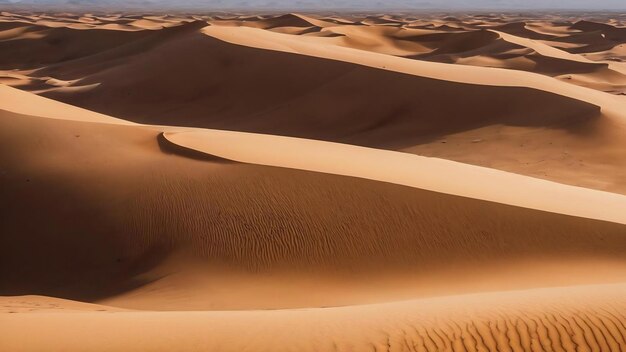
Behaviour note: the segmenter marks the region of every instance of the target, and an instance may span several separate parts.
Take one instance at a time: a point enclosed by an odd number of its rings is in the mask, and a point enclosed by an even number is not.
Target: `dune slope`
[[[626,194],[625,160],[621,157],[626,133],[623,112],[626,107],[621,97],[569,84],[574,83],[588,87],[617,86],[621,83],[620,62],[595,62],[556,46],[566,38],[559,34],[533,35],[535,27],[520,21],[508,25],[482,18],[480,25],[467,20],[468,28],[449,31],[440,28],[396,26],[398,21],[410,21],[402,18],[379,18],[381,25],[295,15],[279,17],[259,16],[223,19],[194,17],[185,19],[145,17],[146,21],[168,23],[164,28],[124,30],[100,26],[98,22],[128,26],[142,16],[108,20],[93,18],[89,27],[73,28],[61,21],[49,30],[60,30],[55,36],[47,29],[52,23],[9,20],[4,24],[26,32],[11,32],[4,44],[18,43],[28,51],[4,51],[7,62],[28,62],[28,69],[7,71],[3,82],[84,108],[143,123],[203,127],[276,134],[342,142],[450,159],[580,186]],[[49,52],[35,45],[29,46],[34,32],[46,41],[58,35],[70,50],[61,46],[45,66],[29,60]],[[73,53],[74,43],[81,40],[90,41],[107,30],[116,41],[92,51]],[[547,24],[540,28],[570,32],[579,30]],[[296,31],[315,27],[318,32],[300,33]],[[419,60],[395,56],[409,56],[415,52]],[[542,72],[556,78],[540,76],[532,72]],[[453,64],[423,61],[443,61]]]
[[[88,349],[94,351],[124,350],[129,351],[167,351],[181,348],[191,351],[215,350],[238,351],[245,349],[260,351],[284,351],[296,349],[303,351],[355,351],[378,350],[437,351],[446,350],[483,351],[540,351],[544,350],[573,351],[588,350],[599,351],[620,350],[626,347],[623,335],[626,318],[624,314],[624,286],[607,286],[549,289],[389,303],[388,304],[312,310],[254,311],[242,312],[154,312],[32,313],[0,315],[0,321],[9,327],[0,332],[0,347],[16,351],[32,351],[57,345],[60,350]],[[34,340],[29,332],[32,327],[40,331]],[[73,331],[82,332],[77,338]]]
[[[339,155],[355,149],[363,156],[359,173],[343,173],[365,179],[189,157],[159,142],[159,133],[172,127],[125,126],[119,124],[61,120],[2,112],[2,140],[10,146],[1,155],[10,173],[4,174],[3,205],[3,294],[33,293],[96,300],[120,294],[159,279],[158,272],[145,276],[178,252],[204,259],[206,270],[223,267],[240,272],[291,275],[301,272],[336,275],[373,274],[394,277],[406,275],[416,282],[434,272],[479,273],[495,265],[577,258],[616,264],[611,281],[621,277],[620,263],[625,242],[623,219],[624,196],[556,185],[543,181],[515,182],[520,177],[452,163],[458,173],[483,178],[471,188],[455,181],[436,181],[437,175],[448,172],[427,163],[431,161],[396,152],[382,152],[321,142],[291,139],[288,148],[269,135],[265,141],[243,134],[238,142],[220,139],[219,132],[182,132],[173,137],[206,133],[219,146],[253,143],[291,150],[292,156],[310,159],[310,166],[295,164],[275,153],[274,165],[337,173],[341,172],[321,168],[310,150]],[[408,187],[369,180],[377,178],[365,170],[382,166],[394,172],[380,161],[398,155],[404,165],[413,163],[416,177]],[[535,207],[522,197],[534,193],[530,200],[560,198],[564,201],[536,211],[518,206]],[[570,283],[583,283],[591,278],[571,267],[558,269]],[[273,164],[252,158],[245,147],[220,157],[262,164]],[[480,185],[514,183],[520,195],[494,196],[505,190]],[[546,281],[535,264],[523,270],[536,274],[539,281],[524,281],[520,287]],[[572,208],[570,203],[589,203],[586,207]],[[594,208],[616,211],[593,214]],[[396,179],[378,179],[401,183]]]

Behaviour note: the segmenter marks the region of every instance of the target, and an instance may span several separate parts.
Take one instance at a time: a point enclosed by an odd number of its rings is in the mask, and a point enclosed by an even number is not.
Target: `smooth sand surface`
[[[0,313],[0,350],[5,351],[397,351],[617,351],[626,349],[626,141],[621,53],[624,18],[597,14],[585,20],[558,14],[426,16],[396,15],[222,15],[218,16],[26,14],[0,13]]]

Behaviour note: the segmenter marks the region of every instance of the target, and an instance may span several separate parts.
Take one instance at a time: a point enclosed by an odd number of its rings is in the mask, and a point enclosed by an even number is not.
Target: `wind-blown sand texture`
[[[626,107],[625,29],[623,17],[597,14],[584,19],[566,15],[454,15],[217,15],[205,16],[22,14],[2,12],[0,18],[0,351],[530,351],[620,351],[626,349]]]

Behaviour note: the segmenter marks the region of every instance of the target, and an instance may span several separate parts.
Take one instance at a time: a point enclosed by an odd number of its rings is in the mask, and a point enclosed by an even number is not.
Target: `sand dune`
[[[597,111],[594,106],[539,91],[528,89],[458,84],[450,81],[434,80],[326,60],[234,46],[194,33],[192,28],[172,37],[177,39],[162,43],[149,55],[142,55],[133,63],[94,74],[80,83],[92,88],[80,91],[50,90],[45,95],[97,110],[142,122],[196,126],[288,135],[395,149],[416,150],[420,153],[490,166],[499,161],[490,156],[489,160],[471,160],[460,158],[439,142],[450,135],[501,124],[527,128],[527,133],[550,134],[544,127],[562,131],[562,135],[539,138],[554,144],[553,148],[568,151],[575,160],[584,159],[586,177],[559,175],[547,179],[624,193],[623,167],[606,172],[607,159],[618,166],[624,163],[619,156],[619,149],[623,144],[623,128],[611,128],[610,137],[605,132],[613,122],[596,117]],[[545,177],[543,170],[530,170],[529,166],[546,158],[541,151],[528,155],[530,164],[503,162],[497,165],[505,170]],[[82,69],[79,60],[71,69],[88,72],[101,66],[99,59],[92,56]],[[569,159],[551,167],[566,172],[572,168]],[[609,144],[609,148],[594,151],[586,146],[592,143]],[[498,148],[517,147],[527,142],[505,141]],[[181,76],[192,77],[184,89],[175,84]],[[579,139],[575,131],[588,128],[585,138]],[[59,72],[47,68],[45,77],[56,76]],[[321,102],[335,105],[330,111],[323,109]],[[466,140],[486,139],[484,135],[475,135]],[[278,61],[285,70],[271,69]],[[450,105],[444,103],[454,97],[458,104]],[[235,104],[240,99],[246,99],[247,105]],[[79,78],[72,74],[61,76],[68,79]],[[371,81],[379,82],[376,88],[367,84]],[[208,88],[212,95],[200,94]],[[348,97],[344,92],[349,88],[353,91]],[[167,66],[173,62],[179,63],[175,67]],[[156,76],[150,73],[159,71],[163,73]],[[596,126],[593,133],[587,126]],[[250,76],[258,77],[250,83]],[[382,90],[389,94],[380,96]]]
[[[163,136],[171,143],[226,159],[256,164],[285,167],[336,174],[354,176],[416,187],[434,191],[558,213],[605,220],[626,224],[626,198],[618,195],[562,185],[484,168],[475,167],[433,158],[426,158],[413,155],[302,139],[224,131],[199,131],[197,132],[167,133]],[[438,179],[441,174],[449,175],[445,180]],[[372,168],[372,163],[376,164],[379,168]],[[520,192],[510,191],[516,187]],[[541,197],[553,193],[547,198]]]
[[[0,85],[0,95],[2,102],[1,110],[8,112],[18,113],[40,117],[91,122],[111,123],[129,125],[134,125],[134,123],[124,120],[116,118],[66,104],[61,104],[52,100],[39,97],[4,85]]]
[[[502,350],[557,350],[564,351],[595,350],[602,351],[624,349],[624,286],[620,285],[554,289],[440,298],[431,300],[399,302],[377,305],[311,310],[257,311],[239,312],[155,312],[23,314],[4,315],[0,318],[9,328],[1,332],[0,347],[17,351],[35,351],[52,345],[64,350],[88,349],[93,351],[130,350],[166,351],[181,348],[192,351],[210,350],[237,351],[244,349],[259,350],[289,350],[294,348],[303,351],[336,350],[401,350],[434,351],[458,349],[469,351]],[[40,332],[35,340],[27,331],[34,328]],[[79,330],[79,337],[70,332]]]
[[[7,182],[27,184],[28,188],[10,187],[4,199],[11,199],[12,207],[4,210],[6,233],[22,232],[21,210],[35,194],[51,187],[51,180],[66,200],[76,196],[76,205],[39,213],[46,218],[32,224],[47,223],[46,231],[28,239],[29,246],[25,247],[12,236],[3,248],[14,248],[5,260],[22,269],[22,276],[4,272],[10,278],[31,282],[32,275],[45,275],[54,282],[54,262],[61,267],[88,258],[90,263],[101,270],[131,270],[134,266],[150,262],[154,248],[192,245],[204,258],[222,258],[217,264],[229,264],[242,268],[281,268],[295,267],[358,271],[370,266],[407,268],[428,263],[433,256],[430,241],[444,241],[450,258],[475,257],[469,246],[479,246],[488,261],[495,260],[504,253],[500,243],[501,227],[522,229],[526,235],[509,237],[505,242],[521,242],[510,247],[508,257],[535,255],[551,247],[550,252],[587,252],[592,257],[616,258],[623,246],[622,226],[589,222],[585,225],[574,218],[560,216],[562,220],[539,220],[539,213],[517,209],[507,216],[508,208],[480,202],[470,206],[464,199],[415,190],[410,197],[404,187],[361,181],[357,182],[336,177],[231,164],[209,163],[162,154],[157,143],[157,132],[151,129],[46,119],[29,118],[4,113],[3,139],[13,146],[7,161],[15,174]],[[107,223],[82,244],[77,243],[73,233],[62,234],[65,227],[63,219],[68,212],[82,214],[85,232],[94,221]],[[110,143],[96,134],[100,129],[116,136],[116,148],[126,151],[123,156],[111,149],[103,163],[93,164],[91,155]],[[473,236],[494,236],[494,242],[453,239],[444,234],[458,233],[448,226],[468,227],[470,222],[477,229]],[[77,251],[87,257],[69,257],[62,252],[47,253],[48,236],[68,245],[86,247]],[[11,157],[21,148],[33,149],[29,154],[40,155],[42,147],[47,152],[21,169]],[[32,253],[40,249],[46,268],[26,265],[19,247]],[[464,218],[467,223],[446,220],[447,209],[459,201],[457,213],[471,211]],[[131,178],[134,173],[127,165],[147,165],[151,155],[160,162],[151,161],[153,177],[145,179],[145,166],[136,171],[139,178]],[[566,237],[580,232],[580,239],[572,242],[571,249],[562,249],[558,239],[550,239],[560,233]],[[615,231],[598,253],[588,252],[595,236],[605,236]],[[49,160],[55,160],[59,181],[36,176],[48,172]],[[112,246],[107,258],[90,252],[105,245]],[[32,143],[18,131],[28,129],[35,142],[45,136],[46,144]],[[133,193],[134,201],[119,209],[121,199]],[[486,219],[484,225],[477,225],[481,214],[503,213]],[[383,202],[390,205],[373,213],[369,205]],[[267,235],[268,229],[281,229],[279,238]],[[66,149],[77,142],[76,155],[67,155]],[[67,186],[80,181],[85,190],[73,190]],[[74,271],[78,278],[69,278],[77,285],[87,278]],[[343,215],[338,219],[332,204],[343,208]],[[44,209],[56,199],[49,193],[48,200],[40,205]],[[624,197],[607,194],[599,196],[619,201]],[[193,204],[208,204],[204,207],[195,206],[197,213],[188,213]],[[540,242],[520,251],[531,243],[530,234]],[[281,204],[290,204],[290,212],[282,212]],[[224,189],[224,195],[216,198],[215,189]],[[399,213],[410,215],[410,220],[392,215]],[[258,225],[240,228],[240,221]],[[614,204],[615,216],[624,215]],[[230,240],[225,242],[220,233],[229,234]],[[386,223],[386,229],[377,228],[376,223]],[[333,195],[337,199],[330,203],[324,200]],[[503,225],[503,220],[510,217],[511,225]],[[397,219],[394,226],[388,221],[389,217]],[[168,160],[177,166],[162,166]],[[98,220],[98,214],[107,215],[107,219]],[[75,232],[80,235],[79,224],[75,223]],[[177,170],[186,170],[184,179]],[[346,203],[355,204],[349,212]],[[344,252],[346,256],[336,256],[337,251]],[[437,208],[432,203],[445,202]],[[108,204],[116,209],[105,210]],[[312,226],[322,220],[324,225]],[[380,237],[381,230],[389,235]],[[442,228],[437,224],[450,223]],[[562,229],[556,232],[551,225]]]
[[[268,132],[378,146],[411,145],[419,139],[448,132],[441,128],[468,128],[493,123],[552,126],[569,125],[571,120],[592,120],[600,113],[596,106],[525,88],[488,87],[484,85],[464,85],[446,81],[429,79],[317,58],[235,46],[197,33],[190,34],[162,45],[153,52],[132,63],[90,75],[81,84],[106,83],[86,92],[66,95],[62,92],[50,91],[46,96],[140,122],[155,122],[167,124],[234,129],[255,132]],[[175,113],[163,109],[156,101],[171,100]],[[216,94],[196,94],[197,98],[183,103],[183,98],[208,89]],[[190,77],[185,87],[173,88],[180,76]],[[156,75],[152,74],[174,59],[177,65]],[[454,106],[445,106],[444,102],[454,95],[459,103]],[[335,105],[331,111],[319,111],[326,101]],[[233,104],[237,99],[246,99],[247,105]],[[522,114],[512,106],[528,106]],[[376,98],[382,90],[386,93],[385,99]],[[352,91],[349,97],[343,94],[349,86]],[[284,70],[271,69],[277,62]],[[369,81],[379,82],[376,87],[368,86]],[[531,101],[542,104],[534,110]],[[297,123],[289,123],[295,116],[299,117]],[[148,65],[154,70],[139,69]],[[251,74],[258,78],[250,83]],[[292,87],[287,92],[279,87]],[[118,77],[132,77],[130,81]],[[384,134],[393,135],[393,140]]]
[[[622,84],[622,62],[606,59],[623,41],[619,19],[590,18],[584,21],[564,16],[484,15],[346,15],[170,15],[14,14],[3,12],[0,17],[0,54],[0,272],[0,351],[272,350],[543,351],[612,351],[626,348],[626,259],[626,221],[625,100],[614,91]],[[598,51],[585,55],[598,42]]]
[[[353,63],[428,78],[444,80],[462,83],[486,85],[496,85],[505,87],[522,85],[527,87],[570,97],[600,106],[608,113],[619,116],[624,103],[623,99],[599,92],[568,84],[561,83],[540,75],[517,71],[480,67],[466,67],[454,65],[446,65],[430,62],[418,62],[411,60],[374,53],[365,53],[361,50],[355,50],[351,48],[335,47],[330,50],[324,46],[319,45],[317,38],[303,38],[244,27],[226,29],[215,26],[211,26],[201,29],[204,33],[231,43],[266,49],[289,52]]]
[[[6,82],[63,101],[107,114],[146,123],[181,125],[277,134],[334,141],[413,152],[487,166],[570,184],[625,193],[626,183],[620,149],[624,147],[623,100],[619,97],[571,85],[570,80],[586,86],[613,89],[621,83],[621,75],[601,63],[573,61],[567,53],[554,49],[547,52],[553,56],[537,54],[545,45],[532,42],[527,49],[506,41],[494,32],[424,34],[422,29],[401,30],[395,27],[337,25],[323,28],[326,32],[344,35],[337,37],[317,37],[276,33],[249,27],[207,26],[206,22],[197,21],[159,31],[146,31],[145,37],[105,51],[66,62],[59,62],[30,73],[8,72]],[[485,47],[469,42],[485,54],[502,50],[500,58],[477,57],[481,64],[500,65],[508,70],[445,64],[389,56],[400,51],[433,50],[447,40],[449,49],[477,33],[493,41]],[[480,159],[478,154],[461,153],[440,142],[453,137],[463,144],[476,140],[489,140],[489,147],[509,152]],[[530,152],[523,148],[524,163],[514,158],[530,137],[547,143]],[[515,45],[530,53],[520,61],[505,58],[507,45]],[[489,138],[495,129],[519,128],[515,139]],[[511,69],[520,67],[556,75],[559,80]],[[544,166],[547,154],[555,152],[565,157],[549,160],[549,171]],[[475,56],[454,59],[459,63],[473,64]],[[376,38],[376,52],[366,52],[372,42],[370,38]],[[424,37],[449,39],[424,42]],[[50,83],[59,81],[70,82],[62,87]],[[258,47],[254,48],[231,44],[221,40]],[[600,149],[587,147],[594,144],[603,145]],[[74,32],[77,38],[88,31]],[[457,104],[447,104],[453,98]]]
[[[11,249],[4,259],[8,268],[21,268],[3,272],[4,294],[41,293],[91,300],[117,296],[160,278],[159,263],[174,253],[191,247],[194,254],[212,263],[208,268],[221,267],[290,276],[294,269],[337,275],[367,273],[400,278],[406,275],[414,280],[429,279],[431,270],[459,273],[454,262],[463,262],[467,271],[477,273],[506,257],[510,263],[582,256],[593,261],[619,261],[624,244],[624,226],[555,214],[555,212],[622,222],[623,196],[559,186],[529,178],[527,187],[510,175],[458,165],[458,170],[446,170],[448,162],[424,159],[401,153],[380,151],[305,140],[284,139],[295,145],[285,146],[278,137],[230,134],[240,142],[229,141],[226,132],[183,132],[169,137],[183,136],[183,143],[213,142],[218,149],[230,145],[230,149],[211,150],[215,155],[242,161],[335,173],[404,184],[409,182],[366,173],[383,164],[396,154],[400,166],[414,165],[417,173],[407,175],[414,189],[383,183],[328,175],[188,158],[158,142],[159,127],[123,126],[115,120],[92,122],[30,117],[3,112],[3,140],[13,147],[2,157],[13,172],[3,198],[12,206],[3,210],[5,233],[31,233],[26,237],[7,237],[2,247]],[[24,228],[22,208],[33,205],[29,200],[53,186],[59,195],[50,194],[35,213],[45,217],[31,223],[35,228]],[[292,151],[299,159],[276,159],[281,155],[268,148],[273,161],[255,159],[244,143]],[[316,155],[352,159],[350,171],[329,170]],[[566,267],[556,271],[577,285],[591,279]],[[442,183],[435,176],[448,173],[464,175],[467,181]],[[512,194],[505,198],[497,198],[508,182],[514,185],[526,202]],[[81,222],[73,222],[73,232],[65,233],[65,214],[81,214]],[[531,205],[534,184],[544,185],[542,203]],[[79,255],[47,251],[51,239]],[[457,195],[548,210],[541,212],[461,197]],[[41,261],[24,260],[24,251],[37,254]],[[479,182],[470,189],[467,177],[474,172]],[[92,156],[105,150],[107,157],[94,164]],[[538,277],[524,284],[531,288],[547,279]],[[32,155],[28,164],[21,163],[14,155]],[[51,207],[61,196],[67,206],[60,208]],[[49,101],[62,116],[66,106]],[[355,158],[359,153],[366,156],[358,169]],[[107,223],[106,227],[92,230],[91,223]],[[50,173],[53,160],[56,177],[37,176]],[[61,268],[81,266],[70,275]],[[92,234],[87,238],[77,241],[83,230]],[[614,280],[621,276],[619,268],[609,276]],[[115,136],[115,149],[111,149],[108,136]],[[501,184],[502,190],[488,188],[483,185]],[[47,224],[44,233],[35,226],[42,223]],[[399,170],[388,174],[401,176],[407,172]],[[98,286],[93,281],[93,272],[98,272]],[[121,201],[132,194],[132,203]],[[466,239],[457,238],[460,232],[466,233]],[[549,199],[558,200],[551,209]],[[567,198],[568,192],[581,199]],[[385,203],[382,209],[370,205]],[[432,193],[427,189],[454,194]],[[310,160],[298,166],[298,160]],[[165,131],[177,128],[161,127]]]

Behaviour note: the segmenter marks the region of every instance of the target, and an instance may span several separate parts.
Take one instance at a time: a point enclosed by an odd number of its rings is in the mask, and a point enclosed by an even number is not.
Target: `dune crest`
[[[94,111],[140,123],[221,129],[309,138],[395,150],[458,161],[568,184],[626,194],[626,161],[621,156],[626,138],[623,91],[626,86],[620,56],[622,38],[613,19],[604,26],[577,24],[578,19],[524,15],[404,16],[324,16],[295,14],[279,15],[159,16],[155,15],[77,16],[27,16],[4,13],[2,24],[6,47],[18,45],[25,50],[5,50],[0,57],[0,82]],[[128,26],[136,20],[163,24],[163,29],[139,29],[129,32],[101,26]],[[68,46],[31,45],[34,34],[40,42],[62,41]],[[73,44],[81,40],[98,43],[77,50]],[[68,24],[89,25],[80,30]],[[601,41],[603,48],[588,47]]]
[[[164,137],[172,143],[222,158],[263,165],[284,167],[358,177],[410,186],[433,191],[558,213],[621,223],[626,223],[626,196],[563,185],[485,168],[470,166],[444,160],[388,151],[295,138],[213,130],[176,133],[165,133]],[[442,180],[439,175],[448,175]]]

